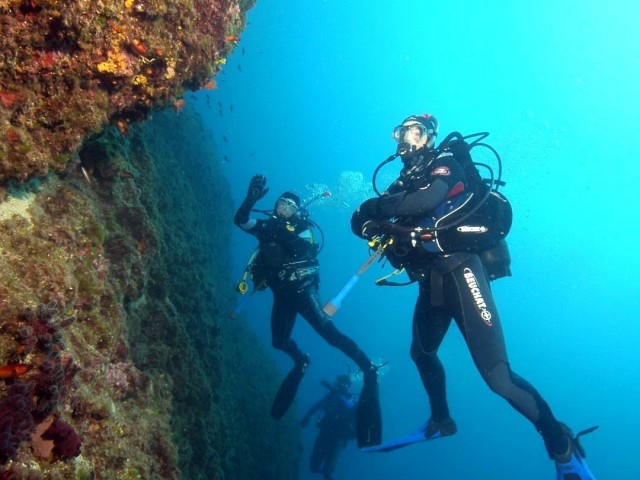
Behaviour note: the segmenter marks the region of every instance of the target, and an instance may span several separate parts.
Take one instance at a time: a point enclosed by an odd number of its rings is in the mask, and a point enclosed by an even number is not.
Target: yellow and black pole
[[[229,315],[230,318],[235,319],[240,312],[244,307],[251,297],[256,290],[254,285],[254,290],[249,293],[249,286],[247,279],[251,271],[251,268],[255,259],[259,253],[259,249],[256,249],[250,257],[244,270],[241,279],[236,286],[236,291],[241,295],[245,297],[242,300],[234,309]],[[245,295],[248,293],[250,295]]]

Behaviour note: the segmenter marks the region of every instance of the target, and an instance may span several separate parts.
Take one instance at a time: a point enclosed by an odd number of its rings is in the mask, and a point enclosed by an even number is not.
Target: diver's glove
[[[238,209],[234,218],[234,223],[241,227],[249,222],[249,217],[252,209],[257,201],[264,197],[267,193],[269,189],[266,186],[267,178],[263,175],[257,174],[252,177],[249,185],[247,195],[243,202]]]
[[[268,193],[269,189],[266,187],[267,179],[265,175],[257,174],[252,177],[249,185],[246,200],[253,202],[254,204]]]
[[[380,220],[377,213],[377,206],[379,198],[371,198],[362,203],[353,214],[351,220],[351,229],[354,234],[362,238],[369,238],[364,236],[364,225],[374,220]]]

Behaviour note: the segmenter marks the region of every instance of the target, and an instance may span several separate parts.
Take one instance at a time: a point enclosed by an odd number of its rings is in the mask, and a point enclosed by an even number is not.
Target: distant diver
[[[331,385],[325,381],[321,383],[328,391],[326,395],[308,409],[301,421],[301,426],[305,428],[313,416],[320,413],[320,417],[317,422],[318,432],[310,458],[310,470],[315,473],[322,473],[324,480],[334,480],[333,473],[340,455],[347,445],[355,436],[355,413],[357,405],[357,401],[349,391],[351,384],[351,379],[349,375],[339,375]]]
[[[310,356],[302,351],[291,337],[297,314],[301,315],[321,337],[352,359],[364,373],[364,383],[356,414],[357,441],[360,447],[380,444],[382,436],[382,422],[379,401],[377,368],[355,342],[339,331],[322,309],[322,304],[318,295],[319,279],[318,245],[314,241],[312,230],[314,223],[310,220],[308,211],[302,207],[299,196],[292,192],[285,192],[278,197],[273,209],[266,219],[252,219],[250,214],[255,204],[268,193],[266,176],[256,175],[251,178],[246,198],[235,214],[234,223],[243,230],[257,238],[259,243],[258,253],[252,263],[252,274],[254,283],[271,289],[274,299],[271,316],[272,343],[275,348],[284,352],[292,358],[294,365],[282,383],[276,395],[270,412],[272,417],[278,419],[284,415],[294,400],[300,383],[310,364]]]

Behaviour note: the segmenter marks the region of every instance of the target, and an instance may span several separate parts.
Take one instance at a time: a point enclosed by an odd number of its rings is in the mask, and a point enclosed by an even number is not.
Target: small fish
[[[237,35],[229,35],[225,36],[225,41],[232,42],[238,42],[240,39],[241,38]]]
[[[242,55],[246,54],[245,53],[245,47],[242,47],[241,52]]]
[[[88,183],[92,183],[92,180],[90,175],[88,171],[82,166],[81,165],[81,170],[85,179]]]
[[[230,104],[229,107],[230,113],[231,111],[232,113],[234,108],[232,104]]]
[[[225,164],[229,162],[229,159],[227,155],[224,155],[223,158],[223,164]]]
[[[228,140],[226,136],[222,135],[222,138],[224,142],[228,143]]]
[[[184,107],[186,102],[184,99],[178,99],[173,103],[173,107],[177,115],[178,114],[179,114]]]
[[[15,378],[20,376],[26,373],[32,369],[32,365],[22,364],[11,364],[9,365],[0,365],[0,378]]]
[[[238,71],[240,71],[241,73],[242,69],[240,64],[239,64],[237,65]]]
[[[122,170],[119,175],[119,177],[125,179],[133,179],[134,177],[134,176],[131,172]]]

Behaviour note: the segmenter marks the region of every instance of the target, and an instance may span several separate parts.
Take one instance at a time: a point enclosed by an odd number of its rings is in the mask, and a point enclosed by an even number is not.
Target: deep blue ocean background
[[[321,296],[328,301],[367,257],[367,244],[350,233],[349,220],[353,209],[367,196],[373,169],[395,149],[390,130],[409,114],[432,113],[440,120],[440,140],[450,131],[492,133],[486,141],[502,154],[506,187],[502,190],[512,202],[515,218],[509,238],[513,277],[497,280],[492,286],[504,327],[512,368],[538,388],[558,417],[577,431],[598,423],[601,429],[583,439],[591,468],[598,479],[637,480],[640,476],[636,449],[640,427],[639,313],[640,309],[637,202],[640,174],[638,147],[640,52],[640,3],[628,1],[597,1],[392,2],[377,0],[258,0],[236,50],[217,79],[218,89],[190,95],[206,121],[221,154],[211,162],[223,162],[237,206],[243,200],[250,177],[257,172],[268,176],[271,192],[258,206],[269,210],[280,192],[293,188],[304,198],[327,187],[335,196],[310,208],[314,217],[327,236],[320,258],[322,266]],[[456,436],[383,455],[363,454],[350,443],[337,468],[338,479],[419,479],[536,480],[556,478],[553,466],[534,427],[484,385],[454,324],[440,351],[448,376],[450,408],[460,430]],[[359,282],[334,319],[373,358],[390,362],[380,382],[385,440],[416,430],[429,416],[427,399],[409,355],[411,317],[417,291],[415,285],[402,288],[376,288],[374,280],[392,270],[375,264]],[[312,354],[312,364],[295,404],[300,414],[325,393],[320,381],[348,371],[346,357],[325,344],[300,317],[293,335],[301,347]],[[246,307],[244,316],[269,348],[270,293],[256,294]],[[231,248],[238,279],[256,241],[238,230]],[[308,472],[308,457],[317,431],[312,423],[304,432],[302,479],[321,478]],[[291,367],[285,354],[271,350],[283,374]],[[382,189],[399,170],[393,163],[382,171]]]

